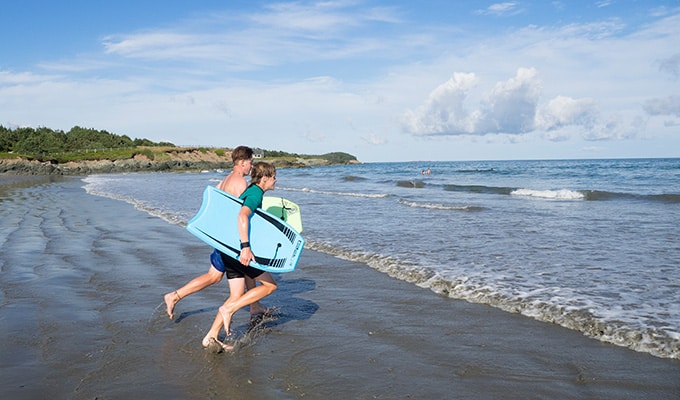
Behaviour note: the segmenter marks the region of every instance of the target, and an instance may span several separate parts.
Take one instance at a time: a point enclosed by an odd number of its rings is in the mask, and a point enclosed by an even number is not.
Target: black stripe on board
[[[255,256],[255,261],[261,265],[279,269],[283,268],[287,262],[287,258],[273,259]],[[201,233],[223,246],[231,251],[236,255],[240,254],[240,249],[237,249],[216,238],[213,236],[208,234],[202,230],[197,228]]]

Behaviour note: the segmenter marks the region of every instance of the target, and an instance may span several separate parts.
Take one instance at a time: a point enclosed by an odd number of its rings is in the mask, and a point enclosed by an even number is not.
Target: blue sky
[[[0,39],[0,125],[13,128],[26,126],[68,130],[75,125],[180,145],[228,147],[244,144],[267,149],[309,154],[345,151],[365,162],[385,161],[663,157],[680,157],[680,1],[418,1],[331,0],[327,1],[106,1],[94,0],[48,1],[24,0],[4,3],[1,8]]]

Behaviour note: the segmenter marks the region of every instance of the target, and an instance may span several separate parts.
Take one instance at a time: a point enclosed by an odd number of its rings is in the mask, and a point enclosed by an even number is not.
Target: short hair
[[[232,161],[235,163],[241,160],[249,160],[253,158],[253,150],[250,148],[246,146],[238,146],[232,150],[231,157],[232,157]]]
[[[264,177],[274,177],[276,174],[276,169],[274,165],[264,162],[258,162],[253,165],[251,171],[251,180],[252,184],[256,184],[260,183],[261,179]]]

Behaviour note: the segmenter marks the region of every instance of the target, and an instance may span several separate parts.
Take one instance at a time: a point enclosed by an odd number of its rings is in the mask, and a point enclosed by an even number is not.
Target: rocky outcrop
[[[23,175],[82,175],[112,173],[170,171],[180,171],[222,169],[231,168],[232,163],[224,161],[200,161],[178,160],[154,161],[134,159],[114,160],[90,160],[78,162],[58,163],[33,160],[17,159],[0,160],[0,173]]]
[[[209,155],[202,156],[192,152],[185,154],[177,154],[169,159],[158,161],[149,159],[145,157],[136,157],[131,159],[109,160],[87,160],[76,162],[59,163],[52,161],[29,160],[20,158],[6,159],[0,159],[0,174],[27,175],[80,175],[135,172],[184,171],[195,171],[221,169],[231,169],[233,162],[217,159]],[[262,160],[272,163],[278,168],[295,168],[325,165],[329,165],[329,161],[322,159],[305,159],[299,158],[295,160],[281,159],[266,159]]]

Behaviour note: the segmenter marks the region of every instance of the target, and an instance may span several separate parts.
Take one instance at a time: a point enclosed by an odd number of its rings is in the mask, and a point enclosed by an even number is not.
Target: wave
[[[547,199],[572,200],[581,200],[585,198],[585,195],[579,191],[575,191],[566,189],[556,190],[540,190],[505,187],[498,187],[478,185],[445,185],[444,190],[461,192],[486,194],[507,195],[522,197],[542,198]]]
[[[512,193],[515,188],[503,187],[495,187],[479,185],[460,185],[448,184],[443,186],[445,191],[462,192],[472,193],[491,194],[508,195]]]
[[[576,190],[568,189],[542,190],[525,188],[499,187],[479,185],[460,185],[448,184],[444,186],[444,190],[449,191],[471,193],[503,195],[510,195],[520,197],[541,198],[545,199],[566,200],[602,201],[617,200],[633,200],[658,202],[676,204],[680,203],[680,194],[671,193],[665,194],[639,194],[620,192],[615,192],[596,190]]]
[[[483,211],[486,207],[466,205],[468,206],[458,206],[448,205],[433,203],[421,203],[399,199],[398,203],[409,207],[418,208],[422,208],[436,210],[466,211]]]
[[[435,269],[407,260],[391,256],[342,248],[307,237],[306,247],[312,250],[319,251],[341,258],[365,264],[392,277],[426,288],[441,295],[474,303],[486,304],[508,312],[517,313],[542,321],[558,324],[566,328],[575,330],[595,339],[665,358],[680,359],[680,335],[677,330],[651,321],[647,323],[633,319],[617,320],[616,313],[610,316],[597,314],[596,308],[587,303],[578,302],[557,288],[550,287],[537,289],[531,292],[521,292],[504,289],[479,277],[462,274],[452,277],[437,273]],[[84,187],[89,194],[125,201],[150,214],[181,226],[186,222],[186,216],[170,214],[160,209],[125,196],[115,196],[103,191],[100,186],[89,184]],[[404,205],[416,207],[429,207],[428,203],[403,202]],[[320,192],[337,196],[338,192]]]
[[[277,190],[312,193],[318,194],[340,196],[356,197],[367,198],[384,198],[392,196],[391,194],[379,193],[374,194],[366,193],[346,192],[330,191],[326,191],[314,189],[306,188],[278,188]]]
[[[347,176],[343,177],[343,180],[349,182],[359,181],[363,181],[367,180],[367,179],[363,177],[348,175],[350,176]]]
[[[498,172],[493,168],[489,168],[487,169],[462,169],[455,171],[458,173],[491,173]]]
[[[464,278],[452,280],[435,275],[426,282],[420,283],[419,286],[428,288],[439,294],[452,298],[461,299],[475,303],[486,304],[511,313],[516,313],[542,321],[557,324],[566,328],[578,331],[591,338],[616,345],[629,348],[636,351],[648,353],[658,357],[680,359],[680,335],[666,330],[662,327],[644,326],[632,326],[616,320],[608,320],[592,312],[587,306],[579,307],[556,304],[528,296],[509,297],[487,285],[481,286]],[[559,291],[559,288],[548,288],[544,290]]]
[[[423,188],[425,187],[425,183],[421,180],[399,180],[401,181],[397,181],[396,185],[399,187],[414,188]]]
[[[680,194],[645,194],[647,195],[638,194],[624,193],[592,190],[582,191],[585,199],[591,201],[600,201],[621,199],[638,200],[643,200],[667,203],[680,203]]]
[[[566,328],[578,331],[591,338],[663,358],[680,359],[680,334],[660,327],[649,325],[633,326],[614,319],[609,320],[594,313],[589,305],[569,306],[558,303],[564,300],[561,296],[550,297],[546,300],[538,298],[539,293],[516,293],[510,294],[474,278],[464,276],[453,278],[444,277],[430,269],[407,261],[388,256],[339,248],[329,244],[308,239],[305,247],[344,259],[365,264],[392,277],[429,289],[438,294],[454,299],[464,300],[472,303],[485,304],[512,313],[516,313],[545,322],[554,323]],[[560,288],[546,288],[542,291],[560,292]]]
[[[565,189],[557,190],[540,190],[522,189],[518,189],[511,192],[510,194],[514,196],[519,196],[539,198],[549,199],[566,200],[581,200],[585,198],[584,194],[578,191],[569,190]]]
[[[156,217],[166,221],[166,222],[184,227],[188,220],[188,216],[180,216],[172,212],[167,212],[131,197],[114,194],[100,190],[83,178],[83,181],[87,183],[83,188],[86,192],[88,194],[95,196],[107,198],[128,203],[134,206],[138,210],[142,211],[154,217]]]

